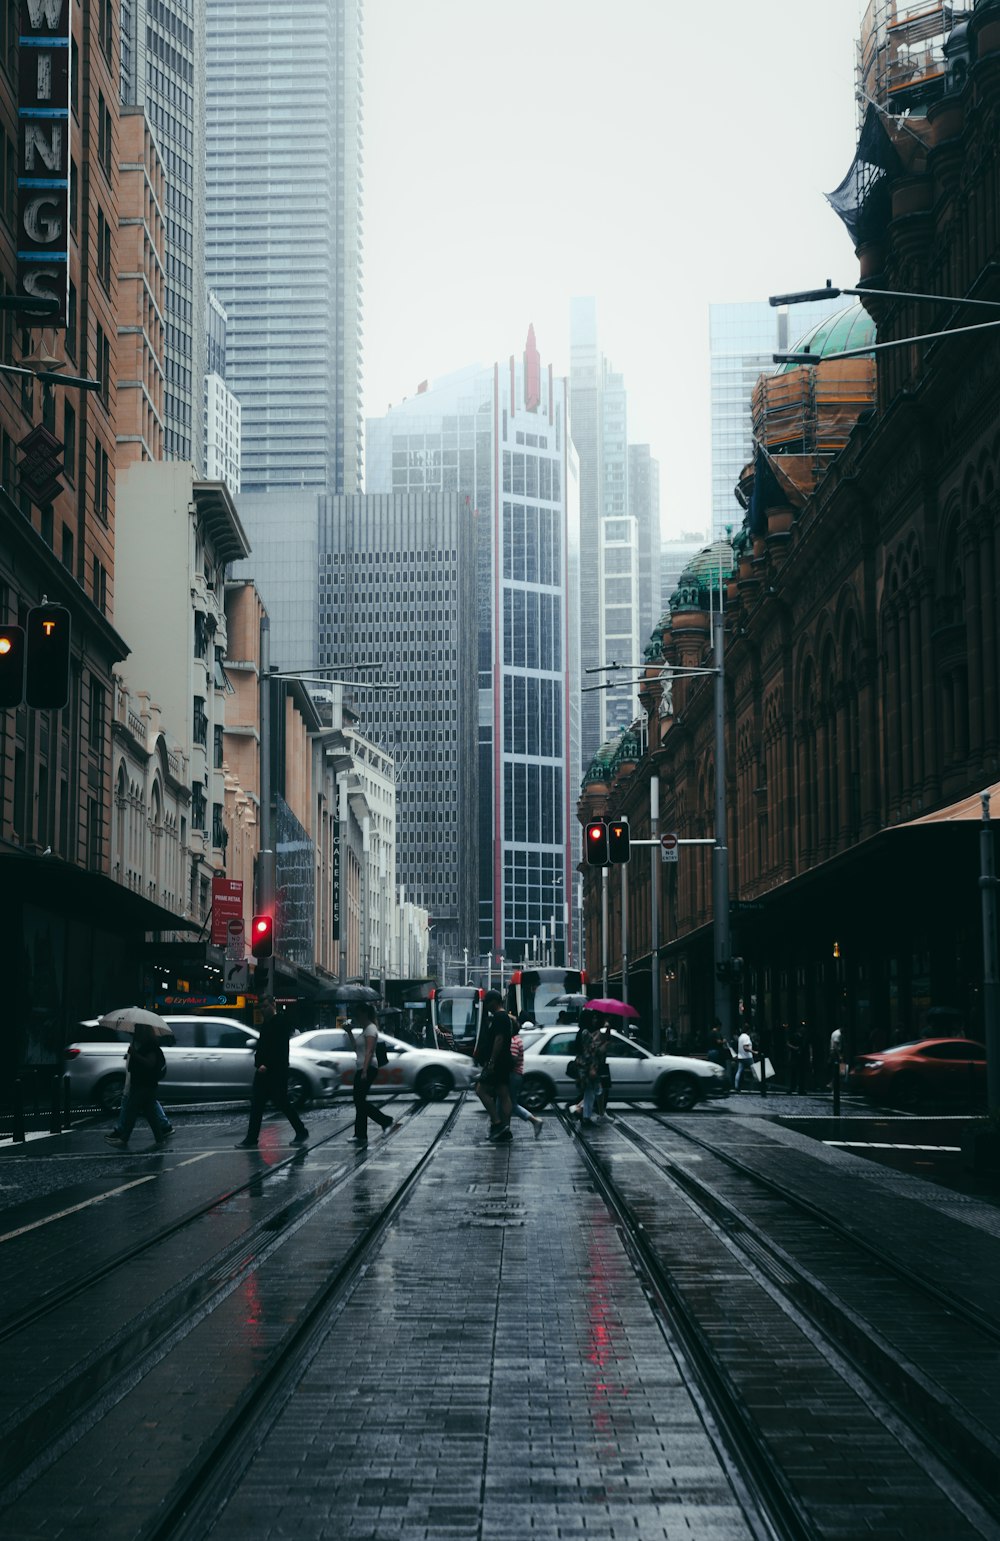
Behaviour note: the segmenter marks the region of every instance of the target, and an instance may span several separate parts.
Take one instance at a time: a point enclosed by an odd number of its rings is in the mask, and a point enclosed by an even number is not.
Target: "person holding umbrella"
[[[133,1040],[126,1055],[126,1086],[116,1126],[105,1138],[107,1142],[121,1148],[126,1148],[137,1118],[141,1114],[146,1118],[157,1144],[161,1144],[175,1132],[156,1096],[157,1085],[166,1068],[165,1056],[156,1040],[157,1027],[137,1014],[137,1019],[132,1024]]]
[[[246,1135],[236,1148],[249,1149],[257,1147],[264,1109],[269,1099],[287,1119],[295,1132],[290,1144],[296,1146],[306,1144],[308,1130],[288,1101],[289,1029],[278,1017],[273,999],[267,998],[260,1003],[263,1021],[254,1054],[255,1072],[252,1087],[249,1123]]]

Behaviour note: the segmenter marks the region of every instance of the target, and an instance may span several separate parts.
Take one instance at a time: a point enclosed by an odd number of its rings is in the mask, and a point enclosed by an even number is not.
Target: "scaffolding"
[[[770,456],[797,462],[794,481],[802,483],[802,456],[811,463],[814,481],[830,458],[842,450],[860,416],[875,405],[876,369],[874,357],[839,359],[834,356],[818,364],[793,367],[772,375],[762,375],[755,385],[752,398],[753,436]]]
[[[922,113],[943,89],[946,72],[945,43],[954,26],[972,14],[967,7],[948,4],[903,4],[898,0],[871,0],[862,22],[858,51],[857,77],[862,106],[873,103],[886,111]]]

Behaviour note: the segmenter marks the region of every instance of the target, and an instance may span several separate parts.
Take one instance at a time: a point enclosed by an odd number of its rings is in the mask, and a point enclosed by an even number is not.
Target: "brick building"
[[[870,7],[861,56],[877,62],[855,162],[833,200],[853,233],[864,285],[906,297],[864,299],[880,344],[865,385],[865,349],[844,332],[816,340],[824,361],[771,378],[754,395],[756,457],[739,482],[746,518],[729,560],[720,549],[688,566],[651,641],[641,698],[649,713],[648,745],[635,733],[603,749],[585,778],[579,817],[630,815],[635,837],[649,833],[649,776],[660,779],[661,828],[688,838],[714,836],[713,681],[667,676],[663,666],[710,662],[710,610],[721,564],[726,621],[725,714],[732,951],[746,961],[734,995],[756,999],[758,1027],[780,1060],[782,1024],[805,1020],[818,1062],[832,1026],[843,1027],[848,1053],[920,1034],[932,1009],[951,1011],[978,1035],[982,1030],[978,793],[992,788],[991,814],[1000,815],[1000,622],[996,590],[1000,558],[1000,328],[884,348],[898,339],[999,319],[1000,313],[918,294],[1000,302],[1000,2],[983,0],[961,19],[942,6],[935,64],[919,75],[892,64],[910,8],[900,7],[887,41],[879,42],[882,6]],[[687,1042],[699,1042],[714,1014],[711,855],[691,846],[676,866],[656,865],[663,919],[657,949],[663,1014]],[[649,1012],[651,957],[648,853],[636,853],[629,869],[631,998]],[[597,869],[587,870],[587,968],[600,960]],[[611,883],[611,975],[620,974],[618,885]]]

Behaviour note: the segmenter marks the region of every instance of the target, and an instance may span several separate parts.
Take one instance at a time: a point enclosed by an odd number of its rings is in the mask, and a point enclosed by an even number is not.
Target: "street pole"
[[[602,994],[606,999],[608,990],[608,931],[609,927],[608,912],[608,897],[609,885],[608,870],[605,865],[601,870],[601,945],[602,969]]]
[[[990,818],[990,794],[984,792],[981,796],[982,820],[980,840],[981,866],[980,886],[982,902],[983,958],[983,1022],[987,1061],[987,1107],[991,1114],[1000,1113],[1000,991],[998,985],[997,932],[996,893],[997,883],[994,867],[994,846]]]
[[[658,1055],[661,1051],[661,1020],[659,942],[660,923],[659,916],[659,876],[660,854],[655,844],[650,852],[651,868],[651,998],[652,1020],[652,1052]],[[650,802],[651,836],[654,841],[659,841],[659,786],[658,775],[654,770],[650,783]]]
[[[263,615],[260,624],[260,671],[259,694],[260,736],[260,847],[258,856],[256,913],[274,915],[276,871],[273,831],[273,814],[271,788],[271,736],[272,684],[270,674],[270,623],[268,615]],[[255,988],[258,996],[274,996],[274,958],[259,961],[255,970]],[[276,926],[272,928],[272,937],[277,941]]]
[[[487,989],[488,991],[492,990],[492,975],[493,953],[491,951],[487,953]]]
[[[730,937],[725,735],[724,618],[720,592],[718,609],[712,615],[715,692],[715,844],[713,852],[713,896],[715,979],[714,990],[715,1012],[728,1039],[732,1031],[732,982],[730,972],[731,942]]]
[[[622,952],[622,1000],[624,1004],[628,1004],[628,903],[627,878],[627,863],[622,863],[620,868],[621,876],[621,930]]]

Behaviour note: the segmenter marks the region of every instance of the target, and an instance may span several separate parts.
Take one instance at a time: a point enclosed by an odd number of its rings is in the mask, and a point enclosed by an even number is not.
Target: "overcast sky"
[[[649,442],[661,463],[663,529],[707,529],[710,521],[708,306],[819,284],[856,282],[857,265],[849,238],[823,197],[845,174],[855,147],[854,56],[861,0],[723,0],[683,6],[664,0],[365,0],[365,411],[372,416],[412,393],[421,380],[521,351],[529,322],[534,322],[540,353],[559,375],[568,372],[570,296],[595,295],[602,349],[627,381],[630,442]]]

